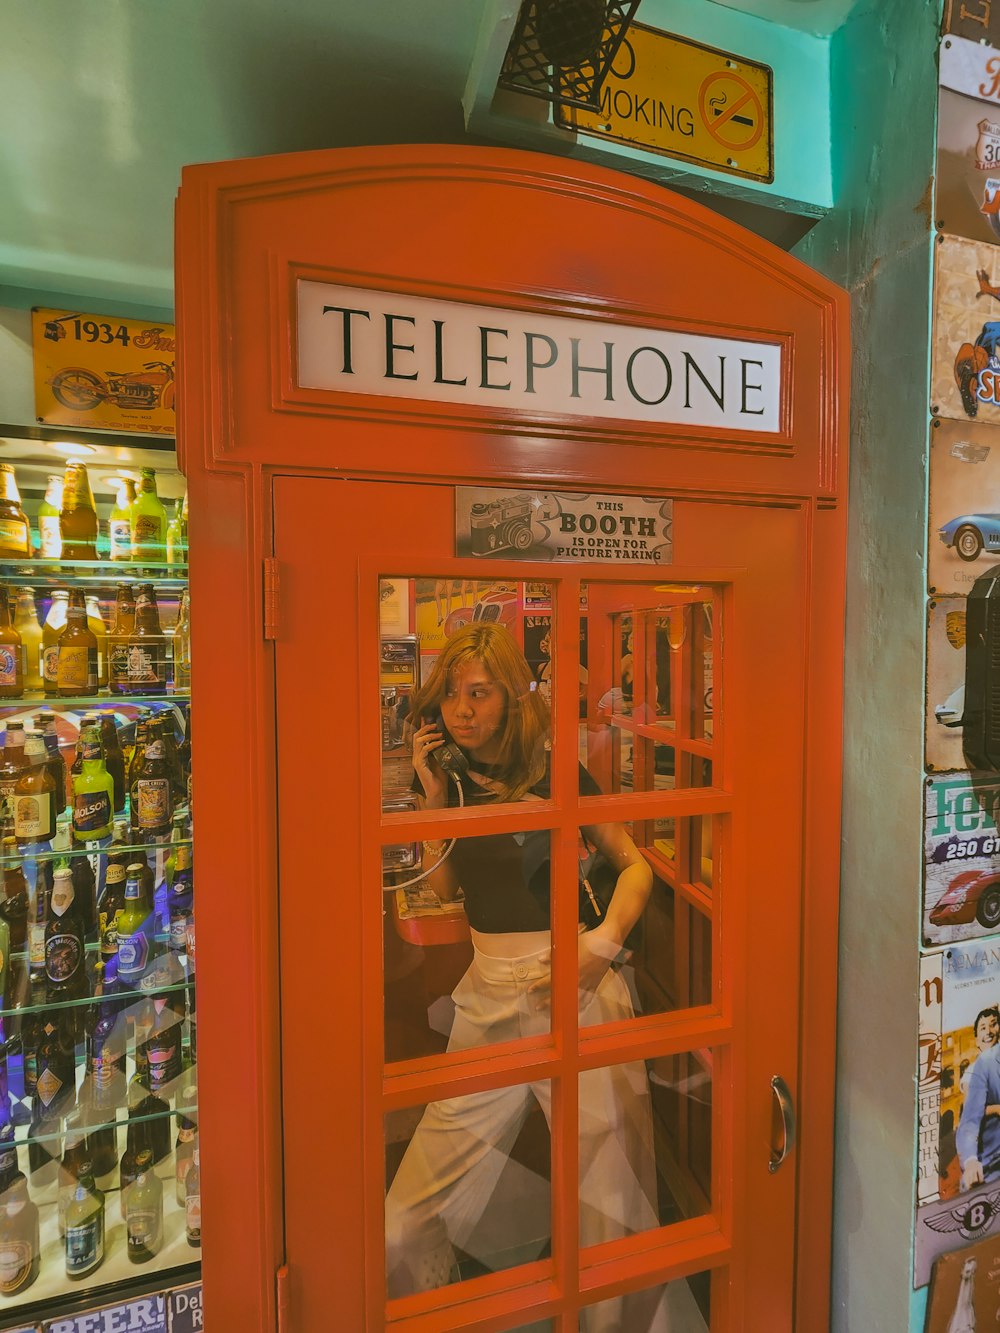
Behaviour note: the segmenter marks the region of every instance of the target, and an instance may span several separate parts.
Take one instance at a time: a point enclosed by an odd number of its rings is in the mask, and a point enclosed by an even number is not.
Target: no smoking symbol
[[[721,71],[708,76],[702,83],[699,95],[699,106],[701,118],[709,133],[725,148],[731,150],[746,150],[754,146],[761,137],[764,127],[763,109],[758,94],[743,77],[727,71]]]

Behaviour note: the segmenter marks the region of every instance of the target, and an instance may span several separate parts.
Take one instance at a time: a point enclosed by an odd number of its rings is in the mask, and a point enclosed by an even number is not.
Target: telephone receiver
[[[441,731],[445,742],[433,752],[433,756],[441,767],[456,783],[460,783],[462,778],[469,770],[469,762],[467,756],[450,736],[443,722],[441,713],[437,710],[431,718],[431,723]]]

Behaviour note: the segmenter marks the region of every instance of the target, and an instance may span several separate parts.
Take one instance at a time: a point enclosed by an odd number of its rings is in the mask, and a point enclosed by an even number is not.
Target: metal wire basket
[[[523,0],[498,83],[500,87],[538,97],[557,105],[592,110],[599,110],[601,89],[637,9],[640,0]]]

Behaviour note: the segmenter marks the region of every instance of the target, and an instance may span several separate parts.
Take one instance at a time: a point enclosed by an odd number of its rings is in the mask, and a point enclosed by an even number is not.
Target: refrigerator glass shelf
[[[133,705],[146,706],[157,703],[190,702],[190,690],[178,690],[162,694],[144,695],[141,691],[125,694],[104,693],[74,697],[66,697],[47,695],[37,691],[28,692],[17,698],[0,698],[0,714],[40,705],[57,711],[61,708],[74,711],[79,711],[119,704],[125,706]]]
[[[36,559],[15,561],[0,559],[0,580],[9,580],[32,586],[114,586],[120,583],[152,582],[157,586],[181,589],[188,584],[187,566],[162,562],[60,561]]]
[[[186,976],[184,980],[168,986],[153,987],[147,990],[118,990],[112,995],[95,996],[91,995],[71,1000],[48,998],[36,1005],[26,1005],[6,1010],[4,1017],[9,1021],[29,1015],[46,1013],[72,1009],[85,1009],[115,1001],[122,1006],[122,1013],[127,1013],[143,1000],[167,997],[174,994],[182,994],[194,989],[194,975]],[[27,956],[23,951],[10,954],[11,959],[26,962]],[[88,954],[96,952],[98,945],[87,945]]]
[[[193,841],[190,837],[171,841],[166,838],[160,841],[131,844],[95,843],[91,845],[77,844],[69,849],[57,849],[39,852],[25,848],[20,850],[16,856],[0,857],[0,872],[5,867],[14,867],[22,865],[26,861],[39,862],[56,861],[62,858],[105,856],[110,853],[134,855],[144,855],[150,852],[182,845],[191,846]]]

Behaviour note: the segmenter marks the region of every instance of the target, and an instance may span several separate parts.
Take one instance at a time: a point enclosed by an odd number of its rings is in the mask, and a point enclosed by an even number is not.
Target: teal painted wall
[[[832,1333],[921,1333],[926,1293],[912,1293],[912,1242],[915,1200],[916,1126],[915,1075],[920,932],[929,366],[932,251],[931,187],[934,168],[939,0],[882,0],[847,22],[832,38],[834,211],[797,246],[798,255],[851,290],[853,342],[843,841]]]

